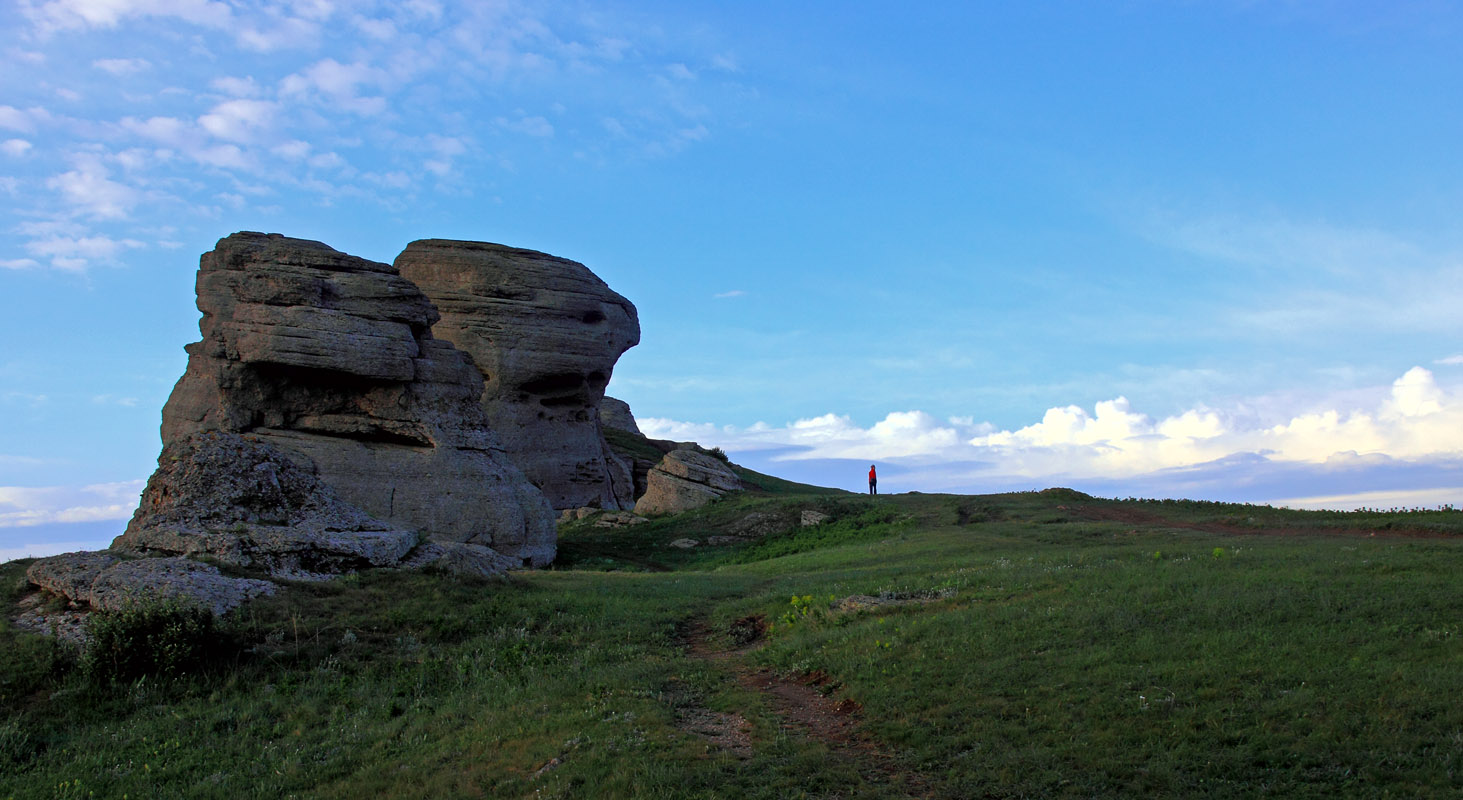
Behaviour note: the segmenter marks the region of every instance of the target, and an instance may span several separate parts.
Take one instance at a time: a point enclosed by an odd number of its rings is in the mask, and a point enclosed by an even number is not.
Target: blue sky
[[[1335,507],[1463,502],[1463,68],[1463,10],[1436,2],[809,3],[219,2],[211,0],[25,0],[0,7],[0,426],[0,557],[108,539],[120,530],[157,455],[159,411],[198,332],[191,287],[198,255],[233,230],[278,231],[386,262],[417,237],[480,238],[579,259],[639,306],[644,340],[621,360],[611,386],[652,434],[725,446],[742,462],[777,474],[857,489],[869,461],[881,462],[886,490],[985,491],[1067,485],[1110,496],[1180,496]]]

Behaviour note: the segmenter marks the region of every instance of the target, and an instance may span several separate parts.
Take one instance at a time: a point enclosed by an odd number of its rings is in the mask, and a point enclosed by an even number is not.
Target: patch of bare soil
[[[711,645],[709,629],[698,619],[687,623],[681,632],[687,650],[693,657],[727,665],[740,685],[765,697],[785,729],[818,740],[828,747],[833,757],[852,763],[867,783],[900,788],[903,796],[917,798],[932,796],[928,781],[922,776],[901,767],[892,753],[864,731],[860,718],[861,704],[851,698],[836,698],[824,692],[829,682],[827,674],[815,673],[793,680],[765,669],[754,669],[740,663],[740,657],[758,648],[766,628],[765,619],[759,616],[735,621],[729,632],[736,646],[728,650],[718,650]],[[742,715],[733,715],[743,723]]]
[[[1077,506],[1072,508],[1058,507],[1084,519],[1099,521],[1112,521],[1126,524],[1165,527],[1233,535],[1288,536],[1326,536],[1330,535],[1363,538],[1448,538],[1451,534],[1441,532],[1415,529],[1351,529],[1293,528],[1273,526],[1255,526],[1218,522],[1187,522],[1174,520],[1153,512],[1130,508]]]

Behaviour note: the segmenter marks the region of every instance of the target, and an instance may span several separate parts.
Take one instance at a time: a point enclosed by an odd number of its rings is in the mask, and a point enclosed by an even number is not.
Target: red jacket
[[[871,484],[877,481],[876,470],[871,466],[869,473],[869,480]]]

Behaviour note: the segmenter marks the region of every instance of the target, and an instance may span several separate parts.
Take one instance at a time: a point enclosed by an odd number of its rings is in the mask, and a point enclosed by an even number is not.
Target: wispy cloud
[[[92,61],[92,66],[116,76],[120,76],[142,72],[150,68],[151,64],[148,60],[139,58],[113,58],[111,59],[100,59]]]
[[[725,299],[745,296],[748,292],[738,289],[714,294],[713,297],[719,299]]]

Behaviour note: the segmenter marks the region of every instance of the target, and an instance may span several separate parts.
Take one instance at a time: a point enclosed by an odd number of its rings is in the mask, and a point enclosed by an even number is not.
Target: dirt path
[[[904,797],[925,798],[934,796],[925,777],[900,767],[893,754],[867,734],[860,722],[861,705],[849,698],[835,699],[818,690],[827,682],[826,676],[815,674],[798,681],[786,678],[768,670],[749,667],[742,658],[758,648],[765,623],[760,618],[749,618],[734,624],[733,636],[747,643],[729,650],[717,650],[710,645],[710,633],[703,620],[691,620],[683,625],[681,636],[688,652],[693,658],[719,664],[731,672],[740,686],[762,695],[780,719],[784,729],[821,741],[834,757],[853,765],[866,784],[888,787]]]
[[[1165,527],[1233,535],[1283,536],[1339,536],[1365,538],[1449,538],[1456,535],[1436,531],[1397,529],[1293,528],[1270,526],[1257,527],[1219,522],[1187,522],[1171,519],[1160,514],[1139,509],[1084,506],[1071,506],[1070,511],[1085,519],[1097,521],[1112,521],[1126,524]]]

